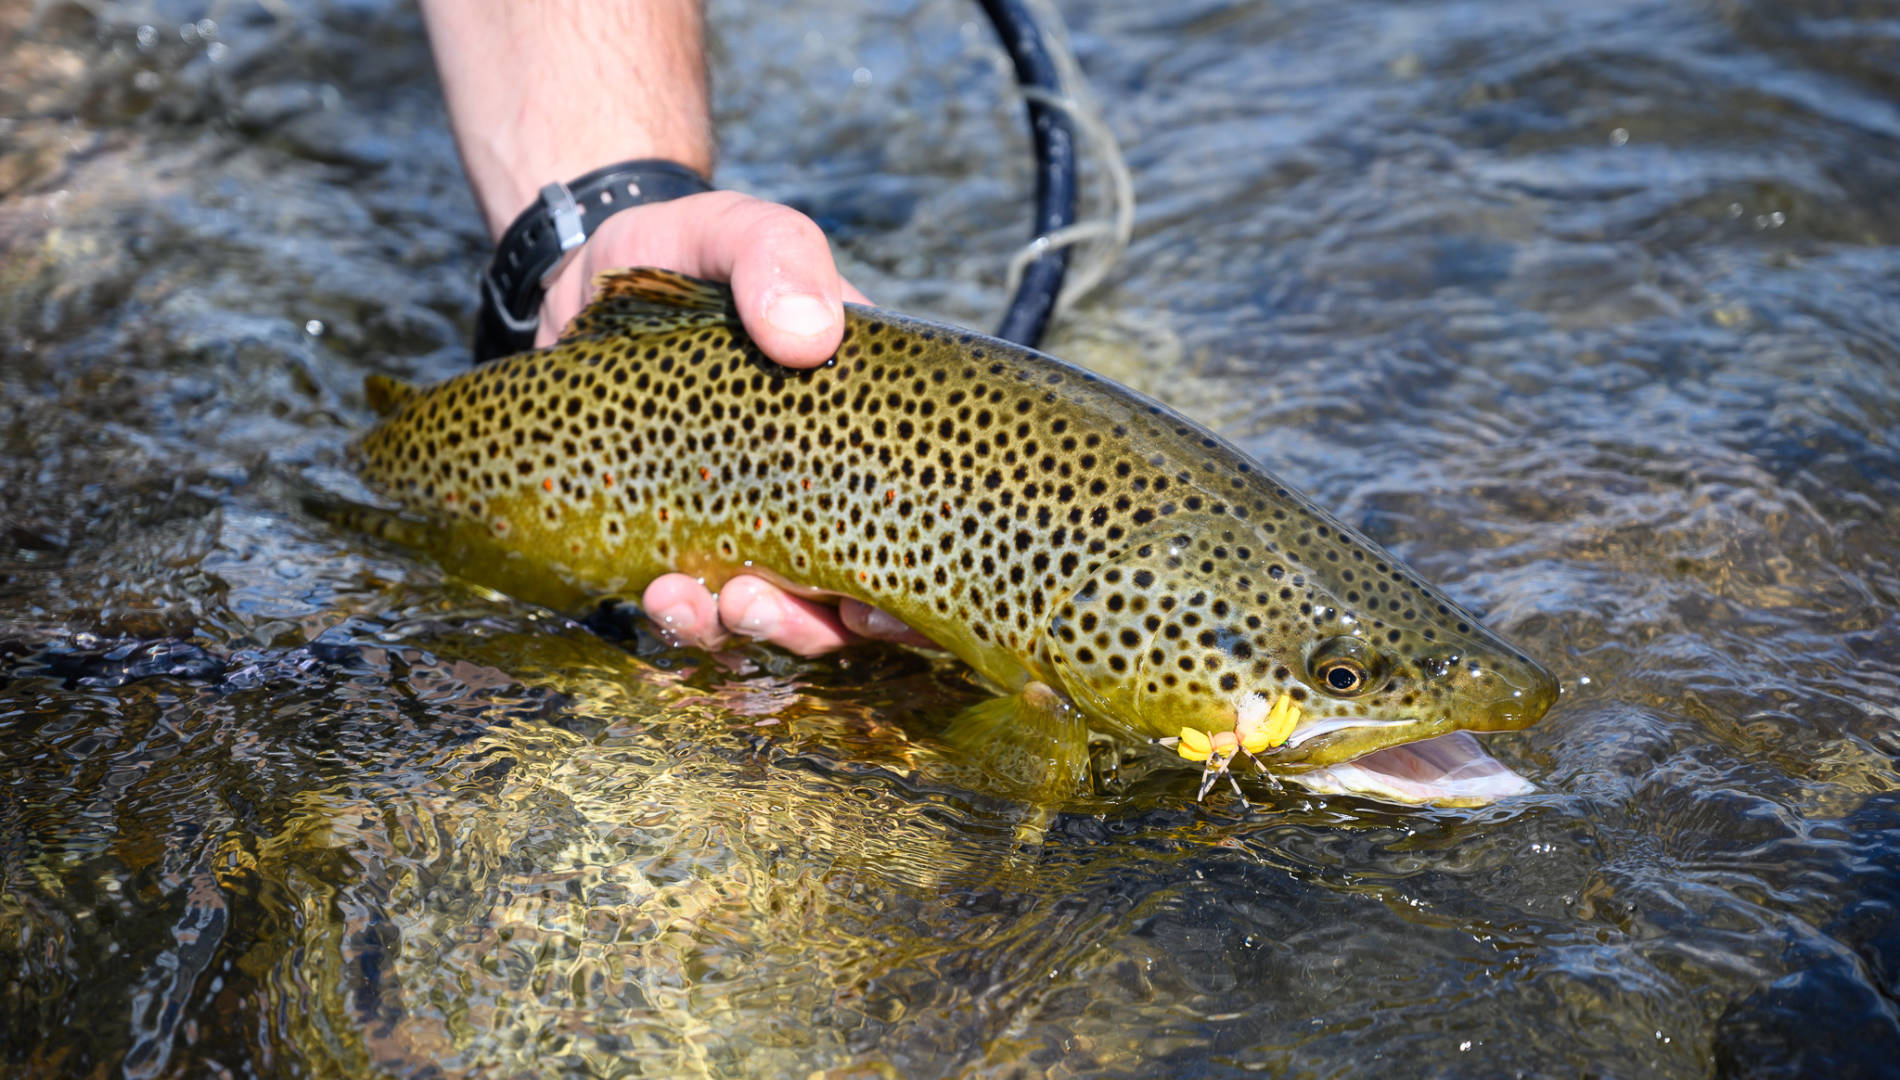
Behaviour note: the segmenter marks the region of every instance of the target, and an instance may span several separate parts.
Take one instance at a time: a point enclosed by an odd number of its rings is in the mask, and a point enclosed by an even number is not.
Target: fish
[[[1559,694],[1550,673],[1380,546],[1294,490],[1224,438],[1162,404],[1061,359],[967,330],[850,304],[839,351],[819,368],[795,371],[772,362],[746,336],[726,287],[658,269],[602,274],[593,300],[553,346],[488,363],[424,389],[371,375],[365,393],[382,418],[351,447],[359,476],[427,534],[420,542],[449,570],[527,601],[568,610],[635,593],[661,574],[684,571],[715,590],[737,574],[759,575],[804,597],[855,598],[902,620],[963,661],[999,692],[948,725],[952,743],[993,750],[999,769],[1037,797],[1057,798],[1086,781],[1089,732],[1166,745],[1204,767],[1201,795],[1243,755],[1277,782],[1398,802],[1474,806],[1535,788],[1483,751],[1471,733],[1519,730],[1542,718]]]

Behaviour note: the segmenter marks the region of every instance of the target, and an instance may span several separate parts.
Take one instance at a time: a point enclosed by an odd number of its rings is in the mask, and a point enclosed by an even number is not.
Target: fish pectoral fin
[[[716,325],[738,325],[738,318],[730,290],[722,285],[657,268],[636,268],[603,272],[594,278],[595,297],[561,333],[561,341],[605,333],[647,333]]]
[[[969,755],[985,772],[1004,783],[1014,795],[1039,803],[1065,800],[1082,790],[1088,775],[1087,725],[1081,713],[1058,692],[1045,684],[1030,682],[1020,693],[979,702],[956,715],[942,735],[946,742]]]
[[[372,374],[365,377],[363,387],[368,406],[380,417],[387,417],[398,410],[418,393],[418,387],[414,384],[389,376],[378,374]]]

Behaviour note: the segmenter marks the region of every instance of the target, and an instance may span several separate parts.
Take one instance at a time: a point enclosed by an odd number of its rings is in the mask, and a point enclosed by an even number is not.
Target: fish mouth
[[[1363,717],[1324,717],[1299,726],[1286,741],[1288,748],[1339,731],[1338,742],[1369,745],[1364,753],[1286,774],[1286,779],[1325,795],[1367,795],[1373,799],[1440,806],[1478,806],[1538,790],[1536,786],[1487,753],[1472,734],[1463,730],[1407,742],[1396,742],[1390,729],[1417,725],[1416,721],[1369,721]],[[1318,752],[1332,758],[1332,744]]]
[[[1537,663],[1521,657],[1511,661],[1491,661],[1483,672],[1486,694],[1460,703],[1454,714],[1436,718],[1323,715],[1310,717],[1291,732],[1282,750],[1289,780],[1320,792],[1365,795],[1390,801],[1455,806],[1476,806],[1536,790],[1535,785],[1486,753],[1471,732],[1518,730],[1538,721],[1554,703],[1560,691],[1554,679]]]
[[[1385,747],[1345,760],[1285,775],[1288,780],[1320,793],[1362,795],[1403,803],[1466,807],[1486,805],[1499,799],[1536,791],[1536,785],[1486,753],[1473,735],[1464,730]]]

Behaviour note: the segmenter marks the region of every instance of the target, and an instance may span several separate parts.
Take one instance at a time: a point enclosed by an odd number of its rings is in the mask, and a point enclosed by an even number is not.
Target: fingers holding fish
[[[595,274],[632,265],[656,265],[731,283],[735,303],[748,334],[768,357],[792,367],[813,367],[826,361],[838,348],[844,330],[843,302],[869,303],[865,296],[840,277],[824,233],[809,217],[789,207],[729,191],[719,191],[638,207],[608,219],[548,290],[537,346],[552,344],[561,329],[592,299]]]
[[[698,580],[685,574],[673,573],[661,576],[652,582],[643,593],[642,606],[665,636],[680,645],[712,649],[721,644],[727,636],[720,618],[716,599]]]
[[[663,633],[677,644],[715,650],[736,634],[771,643],[804,656],[826,653],[860,639],[873,639],[926,648],[941,647],[887,612],[847,597],[835,608],[826,603],[793,595],[756,576],[741,576],[728,581],[716,596],[694,577],[675,572],[656,579],[645,591],[642,605]]]
[[[844,598],[839,605],[839,615],[844,625],[854,633],[862,637],[924,648],[942,649],[935,641],[913,629],[895,616],[875,607],[852,598]]]
[[[844,328],[843,301],[868,303],[867,299],[839,276],[823,231],[805,215],[784,206],[748,199],[726,211],[715,226],[698,235],[700,267],[710,275],[729,279],[745,330],[768,356],[791,367],[814,367],[830,359],[840,345]]]
[[[842,623],[835,608],[824,603],[795,596],[758,577],[740,576],[727,581],[717,596],[718,613],[726,628],[733,632],[776,645],[800,655],[811,656],[835,650],[857,639]]]

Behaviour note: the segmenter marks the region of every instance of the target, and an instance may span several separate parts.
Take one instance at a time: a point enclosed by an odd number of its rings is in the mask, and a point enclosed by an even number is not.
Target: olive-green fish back
[[[1058,687],[1099,724],[1170,736],[1185,726],[1221,731],[1251,702],[1289,695],[1335,723],[1375,720],[1390,729],[1355,728],[1356,746],[1399,740],[1401,720],[1413,732],[1522,725],[1532,706],[1483,704],[1547,677],[1389,555],[1280,483],[1231,445],[1174,411],[1068,363],[983,336],[852,305],[840,351],[823,367],[798,372],[772,363],[747,339],[726,290],[664,271],[629,271],[601,277],[596,300],[553,348],[503,359],[408,397],[358,445],[364,478],[442,525],[447,562],[502,589],[553,604],[590,596],[631,596],[660,573],[684,570],[715,588],[737,573],[761,574],[806,592],[858,597],[917,627],[1009,691],[1036,680]],[[1315,759],[1346,736],[1326,734],[1288,746],[1283,760]],[[1350,687],[1326,681],[1348,665],[1361,676]],[[1346,649],[1333,668],[1314,660]]]

